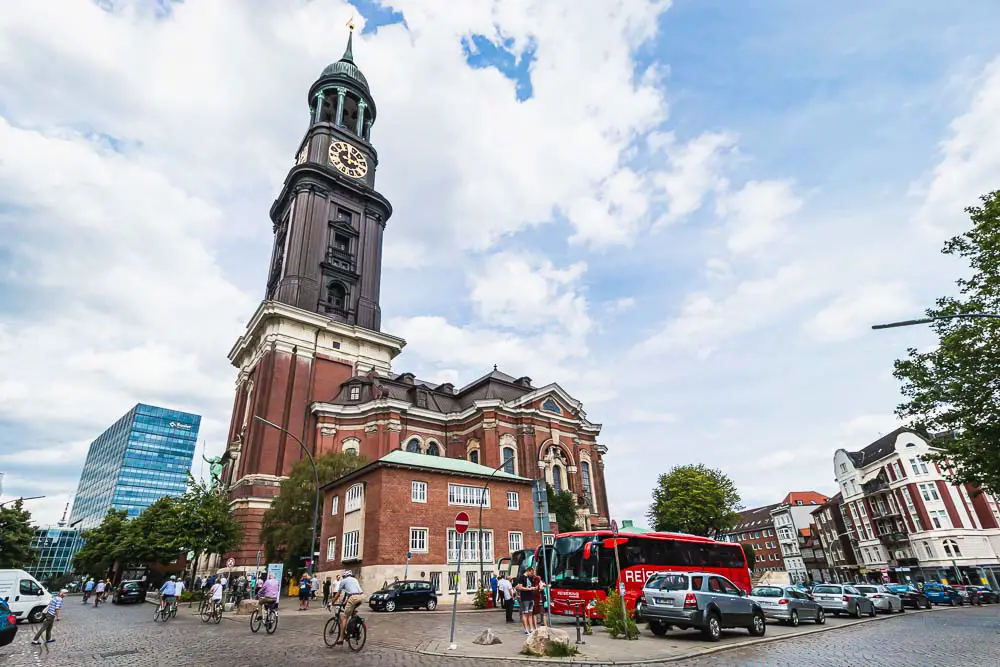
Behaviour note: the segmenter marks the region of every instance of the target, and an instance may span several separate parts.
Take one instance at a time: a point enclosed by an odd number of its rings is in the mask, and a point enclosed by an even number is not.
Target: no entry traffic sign
[[[455,519],[455,529],[458,534],[464,534],[468,529],[470,521],[469,515],[463,511],[458,513]]]
[[[231,558],[227,559],[226,564],[228,568],[232,568],[234,567],[236,563],[235,559],[231,557]]]

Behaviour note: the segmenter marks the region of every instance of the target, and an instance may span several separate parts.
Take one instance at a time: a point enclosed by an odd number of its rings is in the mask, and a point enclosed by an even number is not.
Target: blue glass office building
[[[25,565],[25,569],[40,581],[44,582],[49,579],[68,573],[72,568],[72,557],[83,547],[83,540],[79,531],[61,525],[57,527],[37,528],[31,546],[37,550],[37,556],[34,562]]]
[[[142,404],[138,404],[91,443],[72,508],[70,525],[83,531],[99,525],[110,508],[127,509],[130,517],[138,516],[141,511],[163,496],[184,494],[202,418],[198,415]]]

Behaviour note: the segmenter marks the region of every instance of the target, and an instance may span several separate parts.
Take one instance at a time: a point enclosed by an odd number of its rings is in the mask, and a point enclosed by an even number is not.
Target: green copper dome
[[[369,89],[368,83],[365,77],[361,71],[353,61],[353,31],[349,36],[348,43],[342,58],[338,61],[327,66],[323,71],[320,78],[337,75],[344,75],[358,82],[365,90]]]

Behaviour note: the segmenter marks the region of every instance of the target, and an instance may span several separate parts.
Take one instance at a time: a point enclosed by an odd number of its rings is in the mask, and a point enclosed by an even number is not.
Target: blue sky
[[[0,461],[5,496],[46,493],[34,507],[41,521],[55,521],[76,484],[88,442],[139,400],[204,414],[202,433],[210,455],[223,449],[235,373],[224,356],[261,298],[272,238],[267,214],[304,131],[308,85],[343,49],[347,19],[356,16],[355,58],[371,83],[380,114],[371,134],[380,156],[377,185],[396,208],[386,232],[382,328],[410,341],[395,367],[440,381],[466,382],[493,368],[565,386],[604,427],[611,506],[617,518],[642,518],[656,474],[680,463],[703,462],[731,474],[749,506],[776,501],[790,490],[833,491],[832,454],[837,447],[860,448],[892,429],[899,395],[890,364],[909,347],[931,345],[930,333],[916,328],[872,333],[870,323],[915,315],[951,287],[962,267],[939,254],[944,239],[964,228],[963,208],[1000,183],[1000,59],[991,28],[1000,16],[996,3],[838,3],[675,1],[456,3],[433,0],[260,2],[251,10],[236,0],[66,2],[55,13],[20,5],[0,29],[0,40],[20,56],[0,73],[0,367]]]

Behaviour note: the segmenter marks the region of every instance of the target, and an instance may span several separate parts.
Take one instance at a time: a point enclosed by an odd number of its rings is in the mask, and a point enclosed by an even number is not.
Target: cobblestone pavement
[[[177,618],[165,624],[152,622],[152,605],[89,607],[70,598],[64,608],[64,620],[55,626],[56,642],[48,647],[34,647],[29,644],[34,633],[31,625],[22,625],[14,643],[0,649],[0,667],[22,667],[30,665],[87,665],[144,667],[154,665],[224,664],[231,667],[315,666],[318,660],[335,660],[351,666],[410,667],[434,666],[457,667],[470,664],[471,659],[427,655],[399,648],[412,641],[412,634],[437,633],[448,624],[446,615],[422,613],[366,614],[370,629],[368,645],[357,655],[343,648],[329,649],[322,643],[321,628],[326,619],[320,615],[298,615],[291,609],[281,611],[278,631],[272,635],[250,633],[247,617],[228,617],[219,625],[204,625],[183,605]],[[1000,605],[973,609],[946,610],[941,613],[908,614],[891,620],[864,623],[843,629],[731,650],[674,663],[690,667],[746,665],[831,667],[880,664],[917,665],[1000,665]],[[476,667],[509,667],[527,664],[510,660],[476,658]],[[469,614],[466,628],[487,624]],[[663,639],[646,636],[639,643],[652,646]],[[690,644],[703,648],[703,643],[692,638]]]

